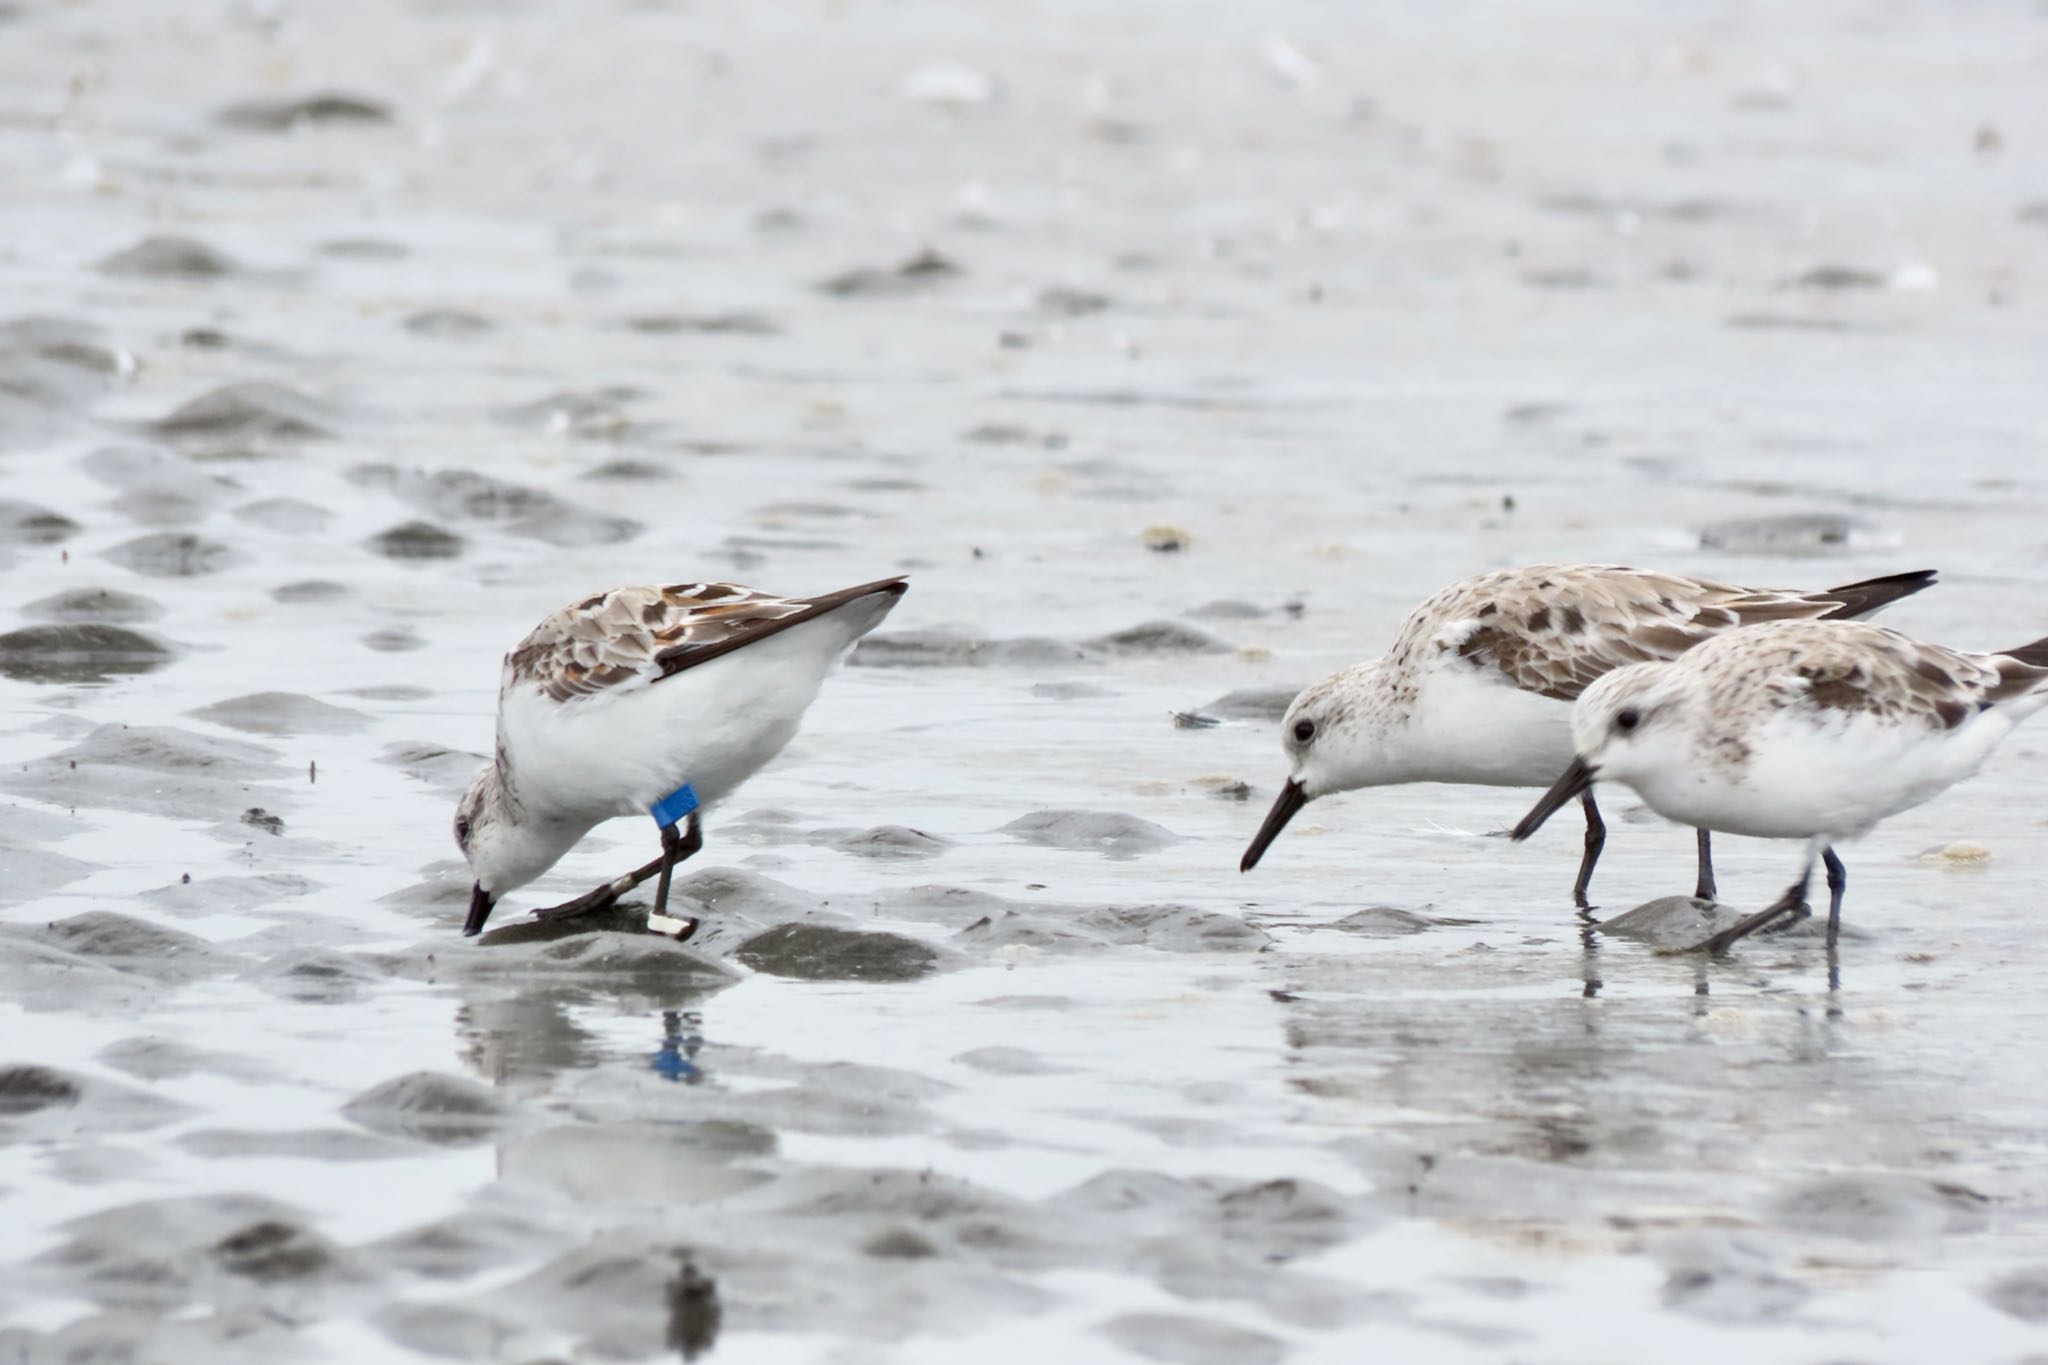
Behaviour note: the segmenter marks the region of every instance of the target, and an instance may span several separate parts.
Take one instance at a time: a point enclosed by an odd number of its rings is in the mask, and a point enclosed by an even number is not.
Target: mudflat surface
[[[1523,847],[1496,838],[1534,794],[1421,787],[1336,798],[1308,809],[1250,878],[1235,863],[1281,777],[1275,710],[1300,683],[1378,650],[1409,605],[1457,575],[1542,558],[1643,562],[1767,585],[1816,585],[1929,566],[1945,580],[1887,620],[1949,644],[1995,648],[2045,635],[2048,188],[2038,156],[2048,19],[2015,7],[1492,5],[695,5],[447,0],[339,5],[0,4],[0,570],[0,1361],[790,1360],[2015,1362],[2048,1357],[2048,1019],[2038,927],[2043,732],[2021,731],[1979,778],[1855,845],[1838,988],[1811,936],[1758,940],[1715,965],[1657,950],[1696,911],[1669,901],[1610,938],[1572,916],[1570,823]],[[913,591],[818,703],[792,750],[713,818],[680,887],[705,929],[681,948],[615,916],[543,933],[521,917],[653,855],[644,824],[608,826],[465,942],[466,878],[447,831],[454,797],[489,748],[498,656],[546,611],[609,584],[723,578],[813,592],[899,571]],[[1689,888],[1692,841],[1615,797],[1596,897],[1609,915]],[[1791,876],[1793,849],[1725,840],[1723,895],[1760,906]]]

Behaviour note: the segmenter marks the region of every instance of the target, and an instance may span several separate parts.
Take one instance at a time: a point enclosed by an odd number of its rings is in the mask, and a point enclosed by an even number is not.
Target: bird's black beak
[[[1284,786],[1240,862],[1241,873],[1250,871],[1257,864],[1267,848],[1289,822],[1309,800],[1299,781],[1290,780]]]
[[[1596,770],[1582,758],[1576,758],[1511,832],[1511,838],[1516,841],[1525,840],[1539,829],[1559,808],[1591,787],[1597,776]]]
[[[474,885],[467,919],[463,931],[464,936],[475,936],[482,930],[494,907],[494,898],[482,888],[480,882]]]

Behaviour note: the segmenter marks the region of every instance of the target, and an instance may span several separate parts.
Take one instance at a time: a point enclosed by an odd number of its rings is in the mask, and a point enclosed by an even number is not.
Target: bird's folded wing
[[[1726,584],[1611,566],[1539,568],[1485,584],[1488,590],[1454,606],[1458,614],[1432,637],[1436,648],[1476,668],[1494,670],[1519,689],[1562,700],[1573,700],[1604,673],[1627,664],[1670,660],[1719,633],[1740,625],[1820,617],[1841,605],[1829,594],[1747,589]]]
[[[650,684],[818,612],[817,599],[787,598],[724,582],[622,587],[590,597],[545,619],[506,657],[504,688],[534,684],[557,702]]]

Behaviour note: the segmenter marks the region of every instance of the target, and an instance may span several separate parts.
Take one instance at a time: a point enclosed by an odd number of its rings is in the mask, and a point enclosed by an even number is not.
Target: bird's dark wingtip
[[[1826,596],[1837,600],[1842,604],[1820,618],[1835,620],[1858,619],[1871,614],[1894,602],[1935,585],[1938,570],[1924,569],[1864,580],[1827,590]]]
[[[1999,651],[1998,653],[2032,667],[2048,667],[2048,638],[2042,638],[2020,646]]]

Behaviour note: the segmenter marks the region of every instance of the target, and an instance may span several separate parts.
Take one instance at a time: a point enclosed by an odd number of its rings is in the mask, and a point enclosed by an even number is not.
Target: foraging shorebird
[[[1670,662],[1643,663],[1615,670],[1588,687],[1572,712],[1575,757],[1512,834],[1523,840],[1563,805],[1598,781],[1620,781],[1665,817],[1712,831],[1806,841],[1800,878],[1772,905],[1713,936],[1701,946],[1716,954],[1777,917],[1802,912],[1816,857],[1825,865],[1830,896],[1828,945],[1835,945],[1847,875],[1833,845],[1864,835],[1883,819],[1923,803],[1974,772],[2016,724],[2048,703],[2048,638],[2000,653],[1968,653],[1914,640],[1894,631],[1852,621],[1782,622],[1728,633]]]
[[[1282,829],[1310,800],[1355,788],[1422,782],[1545,787],[1572,756],[1571,703],[1600,677],[1623,665],[1674,658],[1727,630],[1776,620],[1859,618],[1933,584],[1933,570],[1886,576],[1823,591],[1761,590],[1612,565],[1537,565],[1487,573],[1451,584],[1410,612],[1385,658],[1342,670],[1302,691],[1283,717],[1282,736],[1291,775],[1243,856],[1240,871],[1253,868]],[[1586,823],[1584,850],[1572,894],[1583,910],[1606,830],[1589,788],[1580,794]],[[1699,829],[1697,897],[1711,901],[1715,894],[1709,834]]]
[[[779,753],[788,743],[831,668],[891,610],[908,585],[900,576],[808,598],[780,597],[726,582],[624,587],[591,596],[546,618],[506,656],[502,672],[495,759],[475,777],[458,806],[453,832],[475,876],[465,935],[480,933],[499,897],[540,877],[601,821],[620,815],[651,814],[660,830],[663,855],[647,867],[543,914],[552,918],[601,908],[654,870],[660,874],[653,915],[664,918],[672,868],[702,847],[699,809],[715,804]]]

